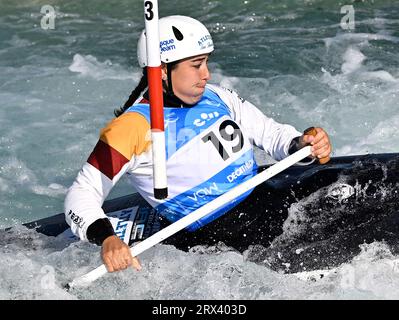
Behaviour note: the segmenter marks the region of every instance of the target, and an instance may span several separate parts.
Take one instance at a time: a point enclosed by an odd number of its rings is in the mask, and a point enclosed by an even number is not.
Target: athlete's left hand
[[[332,148],[329,137],[325,130],[319,127],[314,127],[317,132],[316,136],[308,135],[302,135],[299,140],[300,146],[303,147],[310,144],[312,146],[311,150],[312,156],[320,159],[329,157],[332,151]]]

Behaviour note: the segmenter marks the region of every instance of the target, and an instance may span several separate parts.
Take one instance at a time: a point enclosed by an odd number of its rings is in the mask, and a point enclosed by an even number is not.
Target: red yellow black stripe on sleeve
[[[93,151],[87,161],[89,163],[100,171],[111,180],[117,175],[124,165],[130,161],[132,157],[137,156],[148,149],[150,143],[149,139],[150,125],[142,115],[134,112],[128,112],[113,120],[104,128],[101,131],[99,140]]]

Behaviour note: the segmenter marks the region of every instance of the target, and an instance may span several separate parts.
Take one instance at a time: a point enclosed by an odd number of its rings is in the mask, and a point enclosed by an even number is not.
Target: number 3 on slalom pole
[[[153,3],[150,1],[145,1],[144,5],[145,7],[145,16],[146,20],[152,20],[154,17],[154,12],[152,11],[153,9]]]

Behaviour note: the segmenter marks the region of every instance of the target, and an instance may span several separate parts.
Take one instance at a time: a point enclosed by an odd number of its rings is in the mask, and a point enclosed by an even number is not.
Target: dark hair
[[[145,66],[143,69],[143,74],[138,85],[136,87],[131,93],[128,99],[123,106],[117,109],[114,109],[114,115],[117,117],[123,114],[128,108],[132,106],[135,101],[139,98],[141,94],[146,88],[148,86],[147,69]]]
[[[130,95],[128,99],[123,106],[117,109],[114,109],[114,114],[117,118],[124,113],[128,108],[132,106],[135,101],[139,98],[141,94],[148,86],[147,67],[143,67],[143,74],[141,79],[139,83]],[[172,70],[176,69],[177,66],[180,61],[181,60],[177,61],[166,64],[167,68],[167,73],[168,77],[167,84],[163,80],[163,87],[165,91],[171,95],[174,95],[173,90],[171,78],[172,78],[171,74]]]

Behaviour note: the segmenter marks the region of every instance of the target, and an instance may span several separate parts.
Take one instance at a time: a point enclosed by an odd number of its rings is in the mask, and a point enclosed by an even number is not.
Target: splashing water
[[[62,239],[46,237],[25,228],[21,224],[61,212],[66,191],[97,141],[99,131],[113,116],[113,109],[123,104],[142,74],[135,60],[136,42],[143,27],[141,2],[127,1],[66,1],[53,1],[56,12],[55,30],[42,30],[40,25],[42,1],[0,2],[0,125],[0,227],[16,226],[11,232],[0,234],[0,299],[398,299],[399,285],[396,251],[382,239],[359,247],[355,258],[334,266],[334,270],[317,281],[305,281],[296,275],[279,273],[266,266],[249,261],[254,248],[242,255],[228,248],[206,248],[186,253],[165,245],[159,245],[140,256],[144,269],[141,273],[129,270],[116,274],[109,274],[88,288],[65,291],[61,284],[93,269],[100,264],[99,248],[86,242],[66,242]],[[222,1],[201,1],[191,2],[174,0],[160,3],[160,15],[185,14],[200,19],[211,31],[216,47],[210,61],[213,82],[233,89],[278,121],[292,124],[300,130],[315,125],[324,127],[330,134],[336,156],[369,153],[397,152],[399,116],[398,94],[399,90],[399,19],[399,6],[391,1],[355,2],[356,30],[343,30],[340,26],[340,8],[335,1],[230,1],[228,6]],[[297,221],[307,220],[324,189],[290,208],[290,217]],[[312,224],[286,226],[286,235],[275,240],[277,245],[284,237],[301,234],[302,228],[325,226],[325,219],[344,212],[346,207],[331,208]],[[132,193],[131,187],[124,180],[112,191],[109,198]],[[290,255],[306,256],[306,247],[294,246]],[[388,197],[395,198],[396,186],[385,190]],[[257,153],[259,162],[269,161],[263,154]]]

